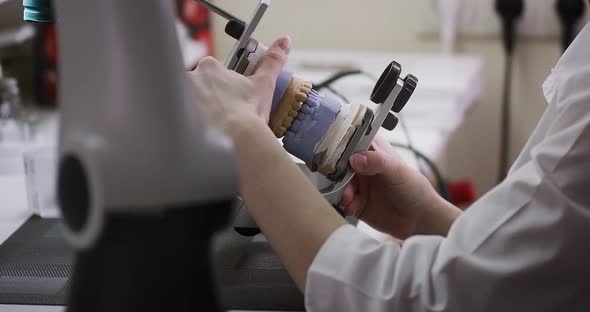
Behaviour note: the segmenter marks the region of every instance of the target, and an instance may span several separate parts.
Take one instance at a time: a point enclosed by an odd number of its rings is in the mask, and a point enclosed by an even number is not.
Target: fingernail
[[[352,156],[353,157],[352,160],[355,165],[356,168],[359,169],[366,169],[368,166],[368,161],[366,155],[361,154],[357,154]]]
[[[278,40],[277,44],[279,48],[281,48],[285,53],[289,53],[291,48],[291,39],[289,36],[285,36]]]

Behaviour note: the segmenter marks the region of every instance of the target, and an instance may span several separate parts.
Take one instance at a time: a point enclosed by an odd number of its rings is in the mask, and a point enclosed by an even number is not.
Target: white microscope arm
[[[59,98],[60,120],[58,182],[58,199],[64,218],[64,230],[69,241],[78,249],[72,282],[68,311],[219,311],[209,258],[211,236],[228,221],[238,188],[235,161],[230,140],[204,123],[182,63],[182,58],[175,31],[172,0],[123,1],[119,0],[55,0],[53,4],[59,48]],[[36,16],[34,9],[47,7],[47,0],[24,0],[25,16]]]

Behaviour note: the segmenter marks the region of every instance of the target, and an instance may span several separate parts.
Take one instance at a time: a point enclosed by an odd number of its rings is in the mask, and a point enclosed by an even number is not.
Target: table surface
[[[24,176],[0,176],[0,196],[1,200],[0,217],[0,245],[29,218],[31,214],[28,210],[26,192],[25,181]]]
[[[390,60],[396,60],[403,65],[403,74],[412,73],[420,79],[419,87],[401,115],[408,125],[408,134],[415,148],[434,160],[442,156],[450,136],[463,120],[464,113],[474,105],[481,94],[482,60],[473,56],[444,56],[436,55],[319,51],[293,51],[288,66],[295,74],[314,82],[324,79],[342,67],[362,69],[377,78]],[[23,175],[0,175],[0,245],[32,215],[27,209],[25,181]],[[361,101],[366,104],[375,81],[363,76],[345,78],[332,86],[353,101]],[[63,311],[63,307],[42,306],[0,305],[0,311],[5,312],[52,312]],[[406,133],[399,127],[393,131],[384,133],[392,142],[407,143]],[[361,223],[360,228],[377,238],[383,238],[382,234]],[[417,166],[411,152],[400,151],[405,160]],[[56,125],[50,123],[49,128],[55,129]]]

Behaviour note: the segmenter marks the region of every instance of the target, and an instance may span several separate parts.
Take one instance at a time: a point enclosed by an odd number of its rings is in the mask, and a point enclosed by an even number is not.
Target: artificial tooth
[[[295,99],[299,102],[303,102],[307,101],[307,94],[306,94],[302,92],[298,92],[295,96]]]
[[[309,93],[311,90],[312,89],[305,86],[302,86],[299,88],[299,92],[300,91],[306,94],[310,94]]]

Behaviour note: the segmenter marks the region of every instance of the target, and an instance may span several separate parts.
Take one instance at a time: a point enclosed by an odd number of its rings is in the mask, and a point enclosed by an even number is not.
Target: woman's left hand
[[[268,49],[266,53],[261,59],[254,74],[248,77],[227,69],[217,60],[211,57],[206,57],[199,62],[195,70],[189,73],[196,92],[196,101],[203,109],[208,117],[225,132],[230,135],[239,130],[241,125],[254,121],[259,120],[267,124],[272,103],[272,98],[277,77],[282,68],[286,62],[291,44],[290,37],[282,37],[274,42]]]

